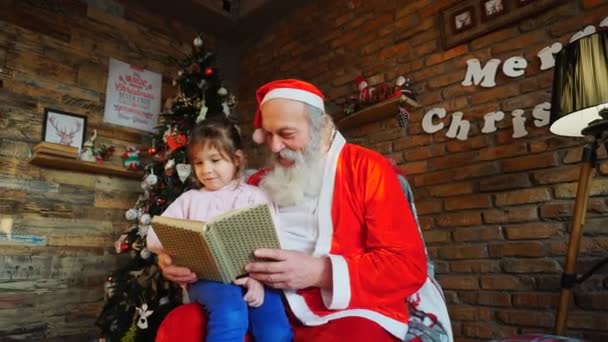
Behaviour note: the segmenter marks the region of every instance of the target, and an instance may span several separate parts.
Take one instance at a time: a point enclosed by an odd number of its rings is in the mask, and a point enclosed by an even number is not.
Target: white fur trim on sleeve
[[[346,309],[350,303],[351,295],[350,280],[348,266],[343,256],[329,254],[329,256],[332,266],[332,290],[322,289],[321,293],[324,305],[331,310],[337,310]]]

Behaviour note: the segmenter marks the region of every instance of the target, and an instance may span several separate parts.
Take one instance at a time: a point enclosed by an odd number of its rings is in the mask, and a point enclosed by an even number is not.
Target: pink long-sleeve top
[[[242,208],[258,204],[268,204],[272,207],[272,203],[268,195],[258,187],[246,184],[240,181],[234,181],[218,190],[214,191],[210,191],[202,189],[198,190],[189,190],[181,195],[163,212],[162,216],[185,219],[205,221],[234,209]],[[157,236],[152,228],[150,228],[147,235],[147,248],[155,253],[162,252],[163,248]]]

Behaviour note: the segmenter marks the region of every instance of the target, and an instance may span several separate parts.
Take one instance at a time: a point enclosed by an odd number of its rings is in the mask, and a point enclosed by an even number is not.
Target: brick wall
[[[566,44],[572,34],[588,25],[598,25],[608,14],[608,1],[565,1],[539,14],[447,50],[440,48],[439,11],[457,1],[385,1],[340,0],[336,1],[314,1],[293,15],[284,18],[263,36],[249,41],[242,47],[240,94],[252,94],[259,85],[272,79],[291,77],[303,78],[316,84],[327,94],[330,111],[356,90],[354,80],[361,73],[372,84],[394,81],[401,73],[414,79],[422,109],[412,112],[412,122],[406,132],[398,128],[395,120],[387,119],[344,132],[349,140],[358,142],[393,158],[410,177],[429,251],[437,265],[438,277],[445,290],[455,334],[460,341],[480,340],[520,333],[552,331],[559,293],[559,281],[565,258],[569,221],[572,214],[581,148],[580,142],[551,136],[547,126],[538,128],[532,124],[532,110],[537,104],[550,100],[552,70],[540,71],[537,53],[544,47],[558,41]],[[570,312],[569,333],[596,341],[608,339],[608,272],[604,270],[576,289]],[[589,213],[578,264],[585,269],[608,250],[608,222],[607,181],[608,163],[601,161],[592,184]],[[467,59],[478,58],[483,64],[491,58],[506,59],[512,56],[523,56],[529,63],[525,76],[510,79],[498,71],[495,88],[463,87]],[[462,111],[471,125],[468,141],[446,138],[446,128],[432,135],[422,132],[421,123],[422,116],[433,107],[445,108],[449,116],[443,120],[448,126],[450,113]],[[501,109],[508,118],[498,123],[498,132],[482,135],[483,114]],[[510,114],[513,109],[523,109],[528,135],[514,140]],[[253,96],[241,96],[242,107],[252,114],[256,104]],[[259,163],[262,153],[261,148],[251,147],[252,159]]]
[[[40,141],[44,108],[48,107],[87,116],[89,133],[92,126],[100,129],[99,141],[117,145],[114,163],[121,163],[120,156],[126,144],[141,143],[141,133],[103,124],[104,94],[110,56],[164,74],[164,97],[172,94],[171,80],[177,69],[175,62],[182,52],[188,52],[195,30],[112,0],[88,1],[0,1],[0,67],[11,72],[0,76],[0,232],[46,237],[46,246],[7,245],[5,241],[0,241],[0,340],[85,341],[96,335],[95,319],[101,309],[104,293],[103,284],[110,272],[116,269],[119,261],[113,251],[112,243],[128,225],[124,217],[125,210],[133,205],[141,191],[139,181],[93,174],[67,172],[33,166],[28,163],[31,148]]]

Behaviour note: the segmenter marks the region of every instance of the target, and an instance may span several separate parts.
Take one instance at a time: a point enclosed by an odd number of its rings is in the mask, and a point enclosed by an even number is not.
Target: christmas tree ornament
[[[228,93],[227,89],[223,87],[220,87],[217,92],[218,95],[222,96],[226,96]]]
[[[163,140],[166,144],[167,142],[168,137],[172,134],[173,130],[173,129],[172,125],[168,125],[166,130],[164,131],[163,136]]]
[[[147,318],[151,315],[152,315],[154,311],[150,310],[148,310],[148,306],[145,302],[140,308],[136,308],[139,316],[139,318],[137,322],[137,326],[141,329],[147,329],[148,327],[148,322]]]
[[[125,218],[129,221],[130,221],[134,220],[138,218],[138,212],[135,208],[131,208],[127,210],[125,214]]]
[[[148,149],[148,154],[152,156],[156,154],[157,152],[156,148],[153,146]]]
[[[153,254],[146,248],[143,248],[140,252],[140,254],[141,258],[145,260],[146,259],[151,258],[149,257]]]
[[[172,134],[167,137],[167,144],[171,153],[178,149],[187,145],[187,137],[185,134],[179,133],[174,133],[176,134]]]
[[[209,77],[209,76],[213,75],[214,71],[213,68],[209,67],[205,68],[204,72],[205,76]]]
[[[118,255],[119,254],[122,252],[122,246],[125,241],[127,237],[127,235],[125,234],[121,234],[118,239],[114,242],[115,251]]]
[[[146,213],[143,213],[139,219],[139,223],[143,225],[149,225],[151,221],[151,217],[150,214]]]
[[[181,163],[176,165],[176,168],[178,175],[179,178],[182,183],[186,181],[190,175],[191,173],[191,165],[189,164],[185,164]]]
[[[208,107],[206,107],[204,102],[202,102],[202,106],[201,107],[198,115],[196,119],[196,123],[199,123],[205,119],[208,111]]]
[[[151,173],[145,178],[144,182],[149,186],[153,186],[157,184],[158,182],[158,178],[155,174]]]
[[[113,297],[115,292],[116,284],[117,284],[113,277],[109,276],[106,280],[104,284],[104,300],[107,301]]]
[[[175,160],[173,159],[169,159],[171,160],[168,160],[164,167],[164,172],[167,177],[171,177],[173,174],[175,164]]]
[[[202,47],[204,42],[203,43],[203,39],[199,36],[198,36],[194,39],[193,44],[194,46],[198,48],[200,48]]]
[[[130,248],[130,246],[128,242],[123,242],[120,247],[120,251],[123,252],[125,252],[129,250]]]
[[[145,238],[148,232],[150,227],[152,227],[148,224],[149,225],[140,224],[138,227],[138,234],[141,238]]]

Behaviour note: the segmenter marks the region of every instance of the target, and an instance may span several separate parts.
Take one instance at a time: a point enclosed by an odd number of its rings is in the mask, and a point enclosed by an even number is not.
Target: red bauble
[[[130,249],[130,245],[127,243],[122,243],[121,246],[121,251],[123,251],[124,252],[129,250]]]
[[[187,145],[187,136],[183,134],[172,134],[167,137],[167,144],[169,147],[169,152],[173,152],[177,149]]]
[[[206,67],[204,73],[206,77],[211,76],[214,72],[212,68],[210,67]]]
[[[155,147],[150,147],[148,150],[149,155],[155,155],[157,151]]]

